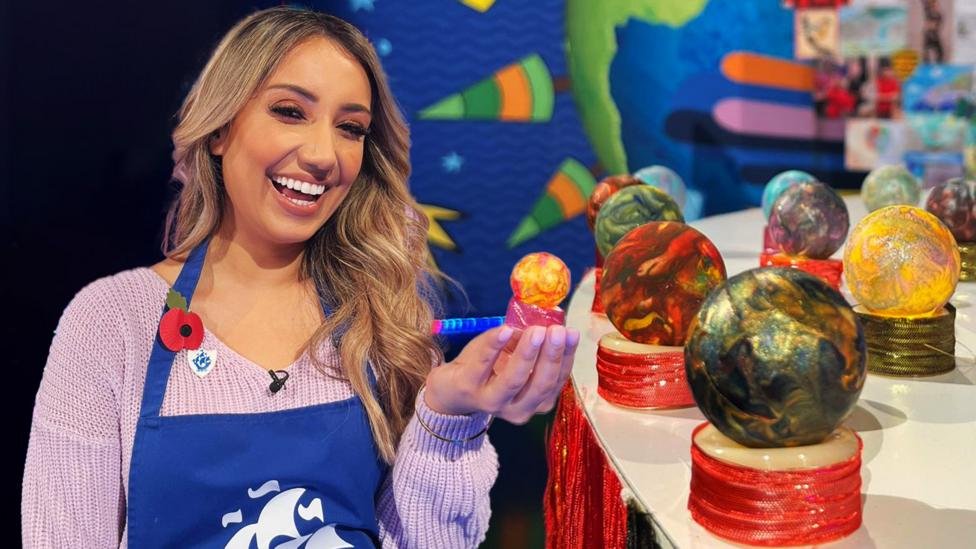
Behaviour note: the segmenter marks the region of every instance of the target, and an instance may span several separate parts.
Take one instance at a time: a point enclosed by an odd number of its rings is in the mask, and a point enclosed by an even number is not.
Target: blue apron
[[[135,549],[155,547],[304,548],[374,547],[379,543],[375,504],[378,488],[386,469],[378,455],[364,408],[358,396],[338,402],[268,413],[160,416],[160,409],[172,367],[175,353],[165,348],[157,336],[150,356],[131,460],[127,506],[128,547]],[[202,269],[207,248],[206,241],[191,252],[174,286],[190,303]]]

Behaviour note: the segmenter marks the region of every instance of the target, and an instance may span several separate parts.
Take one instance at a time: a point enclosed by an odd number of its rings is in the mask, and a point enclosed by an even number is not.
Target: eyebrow
[[[300,86],[293,84],[283,83],[279,84],[268,85],[268,89],[283,89],[291,91],[302,96],[309,101],[314,103],[318,102],[318,97],[312,92]],[[348,103],[341,106],[341,110],[348,112],[361,112],[371,116],[371,111],[364,105],[357,103]]]

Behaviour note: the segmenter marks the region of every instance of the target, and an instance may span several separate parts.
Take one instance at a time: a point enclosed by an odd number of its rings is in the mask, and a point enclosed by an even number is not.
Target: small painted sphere
[[[554,255],[544,252],[539,252],[526,255],[514,266],[510,277],[510,281],[514,297],[520,301],[544,308],[554,308],[568,295],[570,284],[570,271],[563,261]]]
[[[708,294],[727,277],[722,257],[713,243],[696,229],[679,222],[651,222],[633,229],[621,239],[606,258],[601,283],[601,293],[607,316],[620,333],[630,340],[644,344],[675,346],[683,345],[687,336],[689,324]]]
[[[739,273],[709,295],[693,321],[685,351],[687,377],[696,403],[709,421],[726,436],[747,447],[785,447],[819,443],[832,433],[853,410],[866,378],[866,346],[862,328],[853,310],[840,294],[818,278],[803,271],[787,268],[761,268]]]
[[[960,178],[951,179],[933,187],[926,201],[926,210],[935,215],[949,228],[957,242],[971,242],[976,241],[976,182]]]
[[[599,253],[605,258],[621,237],[631,230],[643,224],[653,221],[673,221],[684,222],[684,218],[676,202],[664,191],[648,185],[636,185],[624,188],[609,197],[600,209],[595,222],[595,239]]]
[[[771,214],[772,207],[777,198],[788,188],[796,183],[817,181],[814,176],[806,172],[798,170],[788,170],[778,174],[769,180],[764,189],[761,201],[764,216],[768,220]]]
[[[891,165],[882,166],[871,171],[862,184],[861,195],[867,210],[871,212],[890,205],[901,205],[918,206],[921,190],[918,179],[902,166]]]
[[[774,203],[768,225],[769,234],[774,244],[786,255],[819,259],[828,258],[841,247],[849,229],[849,216],[847,208],[841,197],[831,188],[819,182],[800,182],[794,184],[781,193]]]
[[[946,226],[933,215],[919,208],[908,206],[889,206],[868,215],[852,230],[845,249],[844,262],[845,279],[856,302],[877,315],[910,317],[931,315],[941,309],[953,294],[960,275],[960,255],[955,240]]]
[[[686,201],[686,185],[682,178],[675,172],[669,168],[659,165],[654,165],[640,169],[632,175],[647,184],[660,189],[664,191],[673,198],[680,208],[684,209]]]
[[[610,196],[625,187],[633,185],[642,184],[643,182],[635,177],[630,175],[618,175],[605,178],[598,183],[594,188],[587,203],[586,212],[587,224],[591,232],[594,231],[594,226],[597,214],[602,206]]]

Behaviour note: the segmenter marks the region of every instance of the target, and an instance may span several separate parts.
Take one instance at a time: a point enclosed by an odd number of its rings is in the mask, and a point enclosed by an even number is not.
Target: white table
[[[976,283],[962,283],[952,301],[957,308],[957,357],[957,368],[948,374],[926,378],[891,378],[870,374],[855,410],[845,424],[857,431],[863,440],[862,496],[864,500],[864,524],[852,536],[826,545],[832,548],[922,548],[927,549],[976,548],[976,368],[972,350],[976,350]],[[657,412],[628,410],[609,404],[597,394],[596,350],[600,336],[614,330],[605,317],[590,314],[594,279],[591,273],[576,289],[568,309],[567,324],[580,330],[582,334],[571,379],[588,420],[623,484],[652,517],[658,540],[663,547],[694,548],[742,547],[714,536],[692,520],[687,508],[691,470],[689,449],[692,429],[705,419],[696,407]],[[698,220],[691,224],[710,238],[723,254],[729,276],[757,266],[764,220],[760,209],[753,209]],[[859,199],[847,198],[853,225],[866,214]]]

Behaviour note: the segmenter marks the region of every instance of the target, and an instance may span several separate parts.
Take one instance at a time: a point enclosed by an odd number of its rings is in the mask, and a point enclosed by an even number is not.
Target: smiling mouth
[[[325,185],[314,184],[285,177],[276,176],[269,179],[276,191],[293,203],[300,206],[312,206],[320,198],[329,191],[332,187]]]

